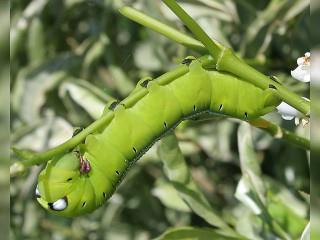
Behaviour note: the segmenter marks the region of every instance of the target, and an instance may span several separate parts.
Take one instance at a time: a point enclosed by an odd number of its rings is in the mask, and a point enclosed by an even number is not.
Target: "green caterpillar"
[[[48,162],[46,168],[40,173],[36,190],[36,196],[38,201],[43,207],[56,214],[66,216],[75,216],[85,214],[94,210],[104,203],[113,193],[128,169],[138,159],[159,139],[167,132],[175,128],[181,121],[203,113],[208,113],[236,118],[244,120],[254,119],[274,110],[280,102],[276,88],[271,84],[267,90],[262,90],[234,76],[205,68],[203,58],[195,60],[189,58],[184,61],[184,71],[172,71],[154,80],[146,79],[140,81],[132,93],[123,101],[110,104],[106,109],[103,116],[111,116],[108,124],[98,132],[87,136],[84,143],[75,150],[61,156],[57,156]]]

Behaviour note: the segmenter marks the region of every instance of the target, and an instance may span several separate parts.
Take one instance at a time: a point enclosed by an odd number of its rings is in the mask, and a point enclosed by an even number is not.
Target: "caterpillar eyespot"
[[[65,197],[63,198],[57,200],[57,201],[50,203],[48,203],[49,208],[54,211],[62,211],[67,208],[68,204],[67,198]]]
[[[38,187],[38,184],[36,187],[35,194],[36,198],[40,198],[41,197],[40,194]]]
[[[247,120],[259,117],[273,110],[281,101],[276,92],[270,89],[262,90],[232,75],[204,68],[199,60],[192,60],[188,66],[188,70],[185,74],[175,75],[174,79],[164,80],[163,76],[152,80],[152,85],[140,81],[130,95],[121,102],[127,103],[127,107],[118,107],[119,101],[113,102],[106,110],[113,114],[109,123],[97,132],[89,134],[81,146],[81,151],[72,151],[48,161],[46,168],[40,173],[38,180],[38,190],[36,190],[37,201],[45,208],[55,214],[65,216],[77,216],[91,212],[97,208],[111,196],[132,164],[158,140],[164,134],[178,126],[181,121],[194,118],[202,113],[212,113],[218,115]],[[147,89],[143,87],[147,85]]]

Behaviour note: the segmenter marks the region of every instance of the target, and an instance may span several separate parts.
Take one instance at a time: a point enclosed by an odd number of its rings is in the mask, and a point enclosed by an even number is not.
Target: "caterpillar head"
[[[94,199],[92,199],[94,195],[92,185],[89,180],[90,168],[88,170],[88,165],[83,165],[79,154],[75,152],[71,152],[59,157],[57,157],[48,162],[46,168],[39,174],[38,183],[35,193],[38,201],[42,207],[55,214],[65,216],[72,216],[79,215],[90,212],[94,209]]]

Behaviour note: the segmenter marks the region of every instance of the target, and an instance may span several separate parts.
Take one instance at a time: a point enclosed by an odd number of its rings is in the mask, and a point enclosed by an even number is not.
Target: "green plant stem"
[[[225,47],[210,38],[196,22],[193,18],[188,15],[176,2],[175,0],[163,0],[164,3],[178,16],[189,29],[203,44],[214,58],[215,60],[219,59],[220,55],[224,48]]]
[[[132,20],[161,34],[172,40],[181,44],[200,53],[204,54],[208,52],[206,48],[204,47],[202,43],[187,35],[182,33],[174,28],[167,25],[163,23],[158,20],[151,17],[137,10],[126,6],[119,9],[119,12],[126,17]]]
[[[281,139],[289,142],[297,146],[306,150],[310,150],[310,141],[307,139],[299,136],[294,133],[283,128],[262,118],[259,118],[254,120],[250,120],[249,123],[253,126],[265,131],[275,138],[277,139]]]
[[[232,50],[224,47],[218,43],[212,40],[196,22],[177,4],[175,0],[162,0],[184,23],[190,30],[203,44],[208,50],[210,54],[214,57],[216,64],[217,70],[226,71],[240,77],[245,80],[249,82],[262,89],[267,89],[272,85],[276,87],[278,91],[279,96],[287,103],[298,110],[305,115],[310,116],[310,102],[302,98],[289,90],[253,68],[241,60],[234,54]]]
[[[37,153],[26,150],[21,150],[14,148],[12,148],[13,150],[17,155],[25,160],[21,162],[23,165],[27,167],[27,166],[38,165],[42,163],[47,161],[56,155],[62,154],[78,145],[79,144],[90,134],[97,131],[102,128],[106,125],[111,121],[113,117],[113,113],[110,112],[94,122],[78,134],[69,140],[58,146],[41,153]]]
[[[262,118],[258,118],[253,120],[249,120],[248,123],[252,126],[260,129],[271,135],[272,137],[286,141],[298,147],[306,150],[310,150],[311,149],[311,145],[310,140],[309,140],[283,128],[282,128],[278,125],[271,122]],[[225,117],[213,116],[209,113],[205,113],[197,117],[197,121],[206,121],[219,120],[224,118]]]

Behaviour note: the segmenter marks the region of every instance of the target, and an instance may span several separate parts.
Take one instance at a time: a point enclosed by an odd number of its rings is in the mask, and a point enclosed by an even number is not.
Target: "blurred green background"
[[[154,17],[187,33],[183,25],[160,1],[140,0],[32,0],[11,0],[10,54],[11,66],[11,145],[39,151],[53,147],[71,137],[74,127],[84,127],[100,116],[106,102],[114,98],[122,99],[132,90],[139,79],[146,76],[157,77],[177,65],[185,56],[197,54],[132,22],[119,14],[117,9],[124,4],[137,8]],[[250,239],[276,239],[282,230],[287,239],[299,239],[309,219],[309,154],[287,143],[274,139],[260,131],[231,120],[187,122],[176,130],[179,145],[194,181],[209,203],[213,212],[242,235]],[[110,201],[90,215],[72,219],[50,215],[37,204],[34,195],[37,175],[43,166],[32,167],[25,175],[11,179],[10,193],[11,239],[99,239],[142,240],[158,237],[171,227],[176,229],[177,235],[162,235],[161,239],[181,239],[183,226],[188,226],[214,229],[215,216],[205,216],[205,211],[196,211],[183,202],[183,194],[174,187],[163,168],[162,156],[166,157],[163,150],[168,142],[163,145],[157,144],[134,166]],[[304,0],[206,0],[188,1],[178,1],[191,14],[210,36],[231,47],[250,64],[268,75],[276,75],[281,82],[300,95],[309,97],[309,85],[292,79],[289,72],[296,67],[296,59],[310,49],[309,4]],[[294,121],[282,121],[277,113],[267,115],[268,119],[309,138],[309,127],[295,126]],[[248,176],[252,177],[247,186],[251,194],[235,193],[241,178],[244,182]],[[1,78],[8,78],[9,68],[2,64]],[[0,200],[1,213],[7,207],[8,202]],[[1,104],[6,105],[9,97],[2,94]],[[255,212],[249,199],[257,205],[261,212]],[[1,171],[0,184],[6,184],[6,179]],[[280,230],[272,229],[270,222],[276,223]],[[13,154],[11,161],[18,161]],[[250,139],[242,144],[243,138]]]
[[[10,54],[9,47],[9,30],[10,24],[9,1],[0,1],[0,21],[2,25],[2,31],[0,35],[0,124],[0,150],[1,154],[0,161],[0,197],[1,195],[0,204],[0,231],[3,239],[8,239],[9,233],[9,185],[10,181],[9,176],[8,165],[10,164],[9,149],[9,144],[10,133],[9,124],[10,101],[9,103],[10,95],[9,87],[10,75],[10,71],[8,59]]]
[[[311,219],[312,223],[311,234],[311,239],[315,239],[319,237],[320,233],[319,225],[320,223],[320,175],[318,174],[320,167],[320,161],[319,163],[320,155],[320,107],[320,73],[319,69],[320,59],[320,42],[319,33],[320,32],[316,31],[312,33],[312,66],[311,70],[312,82],[311,87],[312,109],[312,119],[311,123],[312,131],[311,136],[312,140],[311,169],[311,190],[312,194],[311,199]],[[320,20],[320,2],[312,0],[311,3],[311,28],[314,29],[316,25]]]

